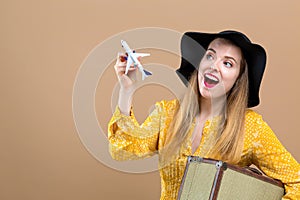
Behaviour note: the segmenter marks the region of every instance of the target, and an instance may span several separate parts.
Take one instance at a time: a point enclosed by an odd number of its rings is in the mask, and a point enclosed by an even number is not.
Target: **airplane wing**
[[[149,53],[134,53],[132,54],[138,58],[139,57],[151,56],[150,55]]]

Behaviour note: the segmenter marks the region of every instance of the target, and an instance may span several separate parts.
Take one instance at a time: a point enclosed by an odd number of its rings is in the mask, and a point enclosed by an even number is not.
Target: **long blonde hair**
[[[248,75],[247,64],[244,58],[242,58],[241,63],[240,73],[234,85],[228,93],[226,99],[225,112],[223,112],[215,130],[210,130],[210,133],[217,133],[215,134],[209,134],[210,142],[209,147],[205,155],[210,158],[222,160],[235,165],[240,159],[243,147],[245,113],[247,108],[248,92]],[[201,96],[199,92],[198,79],[198,70],[195,70],[190,79],[187,91],[175,109],[175,114],[168,131],[165,148],[162,153],[165,165],[179,156],[181,148],[186,145],[190,130],[196,116],[201,112],[200,108]]]

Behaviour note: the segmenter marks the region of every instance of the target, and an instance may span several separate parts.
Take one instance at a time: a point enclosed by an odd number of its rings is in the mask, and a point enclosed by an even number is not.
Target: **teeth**
[[[205,77],[213,81],[218,82],[218,79],[216,77],[212,76],[209,74],[205,74]]]

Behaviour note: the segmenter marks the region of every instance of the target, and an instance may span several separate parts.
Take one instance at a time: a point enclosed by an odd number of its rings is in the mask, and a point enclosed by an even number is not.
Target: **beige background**
[[[84,1],[76,0],[44,1],[30,0],[26,1],[2,0],[0,9],[1,43],[0,47],[1,79],[1,103],[0,178],[0,199],[7,200],[21,199],[25,200],[50,199],[68,200],[131,199],[158,199],[160,191],[159,174],[155,172],[140,174],[132,174],[116,171],[102,164],[87,151],[79,138],[74,124],[72,112],[72,90],[76,75],[83,61],[95,46],[111,36],[130,29],[151,26],[168,28],[181,32],[192,30],[215,32],[225,29],[236,29],[247,33],[252,40],[263,45],[267,49],[268,57],[267,68],[261,91],[262,103],[256,108],[270,125],[286,148],[300,161],[299,138],[300,130],[299,126],[300,102],[298,85],[300,70],[299,63],[300,41],[300,3],[296,0],[281,1],[277,0],[269,1],[253,0],[248,3],[236,0],[218,1],[170,1],[104,1],[96,0]],[[111,115],[109,107],[112,86],[117,81],[111,68],[106,71],[106,85],[99,83],[96,95],[96,109],[99,123],[105,127]],[[163,98],[173,98],[169,90],[159,86],[147,86],[137,92],[135,99],[139,120],[144,118],[151,104]],[[166,56],[161,62],[168,63],[175,68],[179,63],[179,59]]]

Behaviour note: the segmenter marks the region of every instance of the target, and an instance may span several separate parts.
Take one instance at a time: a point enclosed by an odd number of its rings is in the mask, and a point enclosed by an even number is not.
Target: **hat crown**
[[[234,34],[242,36],[247,42],[251,43],[250,39],[245,35],[242,33],[237,31],[231,30],[227,30],[225,31],[219,32],[220,35],[230,35]]]

